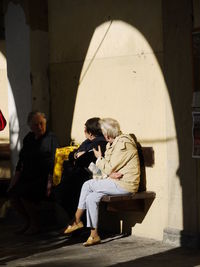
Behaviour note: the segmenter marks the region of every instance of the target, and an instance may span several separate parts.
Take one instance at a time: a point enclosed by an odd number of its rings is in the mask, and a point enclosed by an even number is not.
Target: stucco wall
[[[68,142],[70,137],[79,142],[84,139],[83,127],[87,119],[94,116],[115,118],[120,122],[123,132],[135,134],[143,146],[153,146],[155,153],[155,166],[147,169],[147,189],[156,191],[157,196],[141,225],[137,223],[133,229],[133,233],[137,235],[162,239],[163,231],[167,224],[168,208],[167,153],[167,142],[173,140],[177,166],[178,161],[176,142],[176,135],[169,96],[162,72],[163,60],[162,11],[161,1],[144,1],[120,1],[110,2],[104,1],[94,5],[92,1],[87,1],[84,5],[79,1],[49,1],[50,78],[51,94],[53,117],[53,127],[64,144]],[[170,112],[170,124],[172,129],[171,133],[166,133],[166,109],[169,105]]]
[[[169,209],[167,226],[170,228],[165,230],[170,233],[170,229],[178,229],[184,230],[180,234],[181,238],[180,243],[184,242],[184,235],[190,233],[194,237],[198,237],[199,227],[199,222],[198,218],[199,210],[198,200],[199,198],[198,165],[198,160],[192,158],[192,107],[193,81],[192,49],[191,42],[192,18],[191,17],[192,9],[191,2],[184,0],[171,2],[163,1],[164,50],[164,72],[168,90],[171,98],[171,103],[174,116],[175,126],[175,130],[177,138],[178,158],[176,157],[177,153],[174,149],[175,147],[173,140],[167,143],[167,177],[169,185],[169,201],[168,205]],[[167,106],[166,115],[167,135],[172,132],[170,115],[171,111]]]
[[[40,30],[36,30],[30,29],[31,53],[31,70],[32,92],[32,110],[39,110],[45,113],[47,117],[48,119],[49,117],[49,93],[48,70],[48,32],[47,32]]]
[[[26,16],[30,30],[30,53],[31,75],[32,99],[32,110],[39,110],[45,113],[48,119],[50,118],[49,110],[50,106],[49,89],[48,65],[49,61],[48,31],[48,7],[47,0],[40,1],[30,0],[28,2],[28,12],[26,12]]]
[[[122,131],[128,133],[133,132],[143,146],[153,147],[155,154],[155,165],[151,168],[147,168],[147,188],[156,192],[156,198],[141,223],[135,223],[136,213],[124,214],[132,224],[132,234],[159,239],[163,239],[163,232],[171,234],[170,229],[183,230],[195,233],[199,232],[198,184],[196,168],[198,162],[194,161],[191,156],[191,131],[192,125],[191,110],[192,88],[191,33],[191,7],[189,1],[160,1],[137,0],[131,1],[126,0],[96,1],[90,0],[82,1],[48,0],[49,44],[47,38],[47,32],[37,28],[32,28],[30,37],[30,30],[25,21],[25,16],[21,7],[10,2],[6,16],[6,33],[8,58],[8,75],[10,86],[10,90],[14,95],[13,100],[17,107],[16,111],[21,123],[25,121],[25,115],[32,105],[31,98],[30,72],[32,69],[33,87],[32,93],[37,95],[32,106],[48,108],[48,103],[47,51],[49,46],[49,66],[50,104],[52,127],[63,145],[68,144],[72,137],[79,143],[84,139],[83,127],[86,120],[90,117],[96,116],[103,117],[114,117],[120,122]],[[13,136],[17,134],[19,138],[26,128],[23,124],[18,128],[11,127]],[[41,55],[42,65],[38,64]],[[17,68],[19,60],[22,64]],[[15,143],[13,149],[18,148]]]
[[[32,103],[31,102],[31,94],[30,71],[30,35],[29,27],[26,23],[26,19],[24,10],[20,4],[14,4],[13,2],[9,2],[7,8],[5,16],[6,50],[7,65],[8,85],[8,101],[9,117],[10,135],[10,139],[12,166],[14,170],[18,157],[18,152],[21,147],[23,138],[28,131],[28,127],[26,121],[28,112],[30,112]]]

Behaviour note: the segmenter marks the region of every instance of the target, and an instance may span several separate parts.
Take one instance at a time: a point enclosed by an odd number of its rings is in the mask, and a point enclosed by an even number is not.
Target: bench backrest
[[[136,137],[134,134],[130,134],[131,136],[134,140],[137,146],[139,158],[140,160],[140,165],[141,175],[140,179],[139,192],[146,191],[146,172],[145,167],[153,167],[155,162],[154,155],[154,151],[152,147],[142,147],[140,143],[138,142]]]

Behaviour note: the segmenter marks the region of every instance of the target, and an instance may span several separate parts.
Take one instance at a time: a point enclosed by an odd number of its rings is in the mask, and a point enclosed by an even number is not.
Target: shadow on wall
[[[75,44],[72,49],[72,54],[75,55],[71,63],[72,58],[67,58],[59,64],[56,62],[50,62],[50,83],[54,90],[51,95],[52,103],[51,111],[57,110],[57,113],[52,114],[52,119],[55,130],[59,132],[59,127],[60,119],[65,114],[67,123],[62,129],[62,133],[58,133],[64,138],[69,143],[75,104],[77,97],[77,89],[79,86],[79,80],[83,81],[81,76],[84,62],[92,38],[96,28],[106,22],[117,20],[122,21],[136,28],[145,38],[148,43],[151,47],[163,73],[169,94],[174,120],[177,140],[179,163],[179,168],[175,174],[168,174],[169,178],[172,176],[176,180],[176,174],[182,187],[183,215],[183,228],[191,230],[198,231],[197,218],[195,189],[197,187],[196,180],[191,182],[190,177],[195,177],[195,172],[194,163],[191,157],[191,148],[192,144],[191,135],[191,117],[190,100],[192,96],[191,88],[192,80],[191,51],[190,41],[191,17],[191,6],[189,1],[162,1],[158,1],[153,5],[149,1],[141,8],[139,2],[134,2],[134,10],[139,10],[133,14],[133,8],[128,9],[129,1],[125,1],[122,6],[120,1],[109,1],[94,2],[88,0],[88,5],[81,6],[82,11],[79,15],[79,21],[83,22],[81,25],[76,22],[76,4],[70,3],[68,7],[70,11],[70,18],[66,22],[61,33],[56,40],[56,45],[62,42],[62,46],[67,47],[68,41]],[[162,8],[163,22],[164,52],[159,50],[158,45],[159,41],[155,39],[152,33],[152,25],[155,21],[154,15],[160,13],[160,8]],[[173,164],[173,157],[169,148],[169,160],[168,165]],[[63,84],[62,76],[67,75],[67,84]],[[189,196],[193,204],[188,206],[188,196]],[[55,28],[50,27],[50,31],[53,36]],[[68,30],[73,24],[73,31]],[[71,64],[66,66],[66,62]],[[177,183],[175,180],[171,183]],[[59,107],[56,103],[60,103]],[[65,97],[60,98],[61,95]]]
[[[84,22],[80,25],[73,19],[73,15],[76,11],[76,5],[71,4],[73,1],[69,2],[70,17],[71,21],[66,23],[62,28],[61,39],[56,40],[58,45],[61,41],[63,46],[67,46],[68,42],[72,42],[78,38],[79,45],[73,47],[74,52],[77,56],[72,63],[69,70],[63,63],[50,62],[50,80],[51,88],[58,89],[51,92],[52,107],[51,105],[53,127],[55,132],[59,132],[60,124],[63,113],[66,117],[61,136],[64,136],[66,142],[70,142],[71,128],[77,94],[77,90],[85,57],[87,53],[90,42],[94,32],[97,27],[107,21],[120,20],[125,22],[131,25],[139,31],[145,37],[152,49],[164,74],[165,80],[170,98],[174,117],[176,130],[180,163],[179,169],[177,171],[182,188],[183,198],[184,229],[190,228],[189,218],[195,214],[194,210],[191,206],[195,209],[195,205],[188,205],[188,197],[194,192],[195,182],[191,183],[190,179],[192,162],[189,152],[191,149],[191,141],[185,142],[191,134],[190,124],[183,133],[183,124],[191,121],[190,107],[188,105],[188,101],[191,97],[191,79],[192,75],[191,71],[190,52],[190,40],[189,36],[191,19],[190,14],[191,7],[187,1],[163,1],[163,14],[164,52],[165,69],[161,62],[160,52],[157,48],[157,42],[155,42],[151,27],[151,23],[148,24],[148,20],[152,21],[156,10],[151,14],[149,10],[160,7],[159,1],[149,9],[148,0],[143,7],[142,12],[136,12],[133,17],[132,10],[127,8],[129,1],[125,0],[122,6],[119,0],[108,0],[104,1],[87,1],[88,4],[82,7],[83,12],[79,14],[79,21]],[[16,87],[17,83],[17,71],[18,65],[13,63],[12,58],[7,57],[8,62],[9,74],[13,70],[12,75],[9,79],[12,88]],[[19,97],[15,95],[14,97],[17,104],[17,112],[20,113]],[[67,84],[63,84],[62,76],[68,74],[68,80]],[[180,5],[182,7],[178,15],[174,10]],[[73,23],[73,31],[67,30],[67,27],[71,27],[70,24]],[[137,0],[134,7],[137,11],[139,3]],[[18,53],[15,49],[13,56]],[[185,51],[188,51],[188,56],[185,55]],[[54,74],[56,70],[57,74],[56,79]],[[184,75],[188,72],[188,78]],[[184,112],[184,116],[179,116]],[[181,66],[178,69],[177,65]],[[195,176],[193,172],[192,177]]]
[[[101,203],[100,205],[100,209],[99,226],[100,232],[105,233],[120,234],[131,235],[132,229],[136,224],[141,224],[149,210],[154,200],[155,199],[141,199],[137,200],[131,201],[112,203],[115,205],[109,205],[112,206],[107,209],[105,203]]]
[[[12,152],[11,156],[12,158],[12,167],[14,170],[18,156],[18,152],[21,147],[22,141],[24,137],[28,130],[26,123],[27,114],[31,111],[31,94],[30,71],[30,51],[29,28],[26,22],[26,18],[23,9],[19,4],[15,4],[8,1],[4,20],[5,22],[6,53],[7,65],[8,87],[8,94],[9,116],[10,140],[10,145]]]
[[[77,98],[77,90],[82,82],[84,83],[88,74],[92,69],[95,57],[105,40],[105,38],[109,38],[110,30],[113,26],[113,21],[121,21],[138,31],[146,40],[157,57],[158,62],[162,61],[160,43],[154,37],[151,32],[151,25],[147,26],[144,22],[144,17],[147,18],[155,25],[158,19],[158,15],[154,19],[154,15],[160,13],[160,3],[156,4],[151,16],[149,9],[151,10],[151,4],[146,1],[146,5],[142,5],[142,14],[136,11],[137,9],[141,10],[141,4],[130,4],[129,0],[122,3],[119,1],[103,1],[96,3],[89,1],[87,5],[79,7],[70,0],[67,8],[70,15],[66,15],[62,10],[59,18],[49,17],[52,24],[49,28],[49,32],[51,44],[50,59],[50,74],[51,94],[52,105],[51,110],[56,111],[52,116],[53,126],[55,131],[61,138],[61,142],[65,142],[69,143],[72,129],[72,121],[74,117],[74,109]],[[104,24],[102,33],[97,37],[98,41],[93,45],[92,53],[88,57],[87,53],[96,28]],[[88,102],[96,92],[92,91],[88,99],[84,99],[84,106],[88,109]],[[63,113],[65,116],[65,123],[61,130],[59,118],[63,118]],[[111,43],[115,47],[111,50],[117,50],[118,43]],[[98,87],[98,83],[102,82],[101,79],[97,82],[93,81],[94,86]],[[54,5],[50,3],[50,9],[53,9]],[[75,44],[69,47],[69,42]],[[52,51],[55,46],[57,52]],[[83,22],[81,25],[76,20]],[[55,21],[56,26],[52,25]],[[66,17],[65,21],[62,16]],[[58,28],[63,30],[57,31]],[[126,6],[130,6],[129,10]],[[85,60],[87,54],[87,62]],[[102,76],[100,71],[99,76]],[[63,78],[65,76],[65,82]],[[99,100],[104,101],[105,99]]]

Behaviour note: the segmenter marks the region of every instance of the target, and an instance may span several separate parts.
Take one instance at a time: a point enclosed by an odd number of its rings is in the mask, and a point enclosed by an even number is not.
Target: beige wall
[[[163,229],[167,226],[168,204],[167,157],[167,142],[173,143],[174,155],[176,162],[173,168],[177,169],[178,161],[176,136],[171,105],[161,68],[163,64],[162,13],[161,1],[148,2],[149,1],[119,1],[112,9],[105,2],[96,7],[89,0],[85,6],[73,1],[49,1],[49,16],[50,64],[50,71],[53,119],[53,126],[64,144],[69,140],[66,132],[70,130],[71,137],[80,142],[84,139],[83,128],[85,121],[90,117],[96,116],[103,117],[114,117],[120,122],[122,130],[127,133],[134,132],[143,146],[153,146],[155,153],[155,167],[147,169],[147,175],[148,189],[156,191],[157,196],[141,225],[137,224],[132,228],[133,233],[142,236],[156,238],[161,240],[163,235]],[[171,132],[166,132],[166,109],[169,113]],[[68,122],[68,114],[74,119]],[[63,123],[55,119],[62,118]],[[178,225],[182,228],[182,221]],[[147,22],[144,24],[144,17]],[[71,126],[71,130],[67,128]]]
[[[40,30],[35,30],[31,29],[30,32],[31,54],[31,67],[32,89],[32,110],[39,110],[43,112],[47,115],[47,119],[49,116],[49,94],[48,71],[48,32],[47,32]]]
[[[30,30],[28,25],[26,21],[26,18],[24,10],[20,3],[14,3],[11,1],[7,1],[7,8],[5,11],[5,26],[6,48],[7,69],[8,85],[8,104],[9,116],[10,138],[11,157],[12,167],[12,172],[14,171],[18,158],[18,154],[20,149],[22,145],[22,141],[25,135],[29,129],[26,122],[28,112],[30,112],[32,104],[31,97],[30,69]]]
[[[176,235],[181,235],[181,243],[184,242],[184,238],[190,234],[194,238],[198,236],[199,228],[199,223],[198,219],[199,209],[198,201],[199,197],[199,178],[197,166],[199,160],[193,159],[192,154],[192,108],[191,108],[193,88],[193,77],[192,54],[191,38],[192,20],[191,18],[192,8],[190,1],[185,0],[183,1],[174,1],[172,4],[167,1],[163,1],[163,9],[164,49],[165,53],[164,62],[164,72],[168,90],[171,98],[176,130],[178,153],[178,162],[175,156],[174,147],[174,142],[167,142],[167,172],[169,192],[169,200],[168,205],[169,209],[168,218],[168,228],[165,233],[170,233],[171,229],[184,230],[180,233],[177,231]],[[171,132],[170,110],[166,109],[167,134]]]
[[[120,122],[123,132],[129,133],[134,132],[143,146],[153,146],[155,153],[156,163],[153,169],[147,169],[148,190],[156,190],[157,197],[142,224],[137,224],[133,229],[133,233],[145,236],[162,239],[162,232],[166,222],[167,199],[166,154],[166,139],[176,138],[174,131],[166,137],[165,120],[165,104],[170,105],[166,87],[163,78],[162,74],[154,52],[143,35],[131,25],[120,21],[113,21],[108,33],[93,61],[92,58],[104,33],[109,26],[109,22],[95,29],[87,54],[81,74],[81,82],[78,89],[73,119],[72,130],[72,136],[75,140],[79,140],[83,139],[83,126],[86,119],[93,116],[108,117],[114,117]],[[160,27],[155,25],[161,25],[160,16],[157,16],[157,20],[153,21],[155,29],[155,40],[162,40],[162,33]],[[162,61],[162,44],[160,41],[157,45],[160,61]],[[163,207],[162,211],[158,213],[159,207]],[[87,66],[91,63],[90,67],[87,70]],[[151,227],[151,231],[147,230]]]
[[[45,113],[49,120],[49,106],[50,102],[49,95],[49,88],[48,65],[49,61],[48,28],[48,7],[47,0],[39,1],[30,0],[24,2],[27,3],[28,1],[28,12],[26,12],[27,21],[30,27],[30,53],[31,75],[32,97],[32,110],[39,110]]]
[[[48,103],[47,51],[49,46],[49,66],[50,104],[52,127],[63,145],[68,144],[72,137],[79,143],[84,139],[83,127],[86,120],[90,117],[96,116],[103,117],[113,117],[120,121],[122,130],[127,133],[134,132],[143,146],[152,146],[155,152],[155,164],[153,168],[147,168],[147,188],[156,192],[156,198],[141,223],[135,223],[136,214],[124,214],[132,224],[132,234],[159,239],[163,239],[163,232],[171,234],[169,229],[184,230],[195,233],[199,231],[197,200],[199,196],[197,175],[195,167],[199,164],[191,158],[191,121],[192,75],[190,37],[191,21],[189,1],[185,0],[181,1],[181,10],[179,1],[170,2],[158,0],[150,1],[146,0],[100,1],[87,0],[83,1],[48,0],[49,33],[39,28],[30,27],[30,45],[29,40],[25,42],[30,48],[31,59],[30,68],[33,76],[32,91],[32,107],[40,107],[48,110]],[[191,205],[187,205],[190,198]],[[40,65],[40,56],[42,60]]]

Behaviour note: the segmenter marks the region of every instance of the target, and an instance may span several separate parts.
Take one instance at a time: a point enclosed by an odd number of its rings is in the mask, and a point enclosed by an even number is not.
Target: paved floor
[[[15,228],[15,222],[7,223],[0,221],[0,266],[13,266],[18,267],[22,266],[61,267],[67,266],[72,267],[78,266],[83,267],[91,266],[100,267],[108,266],[117,267],[134,267],[138,266],[145,267],[145,266],[152,267],[167,267],[193,267],[200,266],[200,250],[193,249],[175,248],[169,245],[150,239],[139,238],[134,236],[129,236],[125,237],[119,236],[105,236],[102,240],[102,244],[87,248],[82,246],[82,242],[86,240],[88,234],[87,230],[75,236],[69,237],[64,236],[57,231],[53,231],[48,233],[44,233],[36,236],[31,236],[17,235],[13,233]]]

